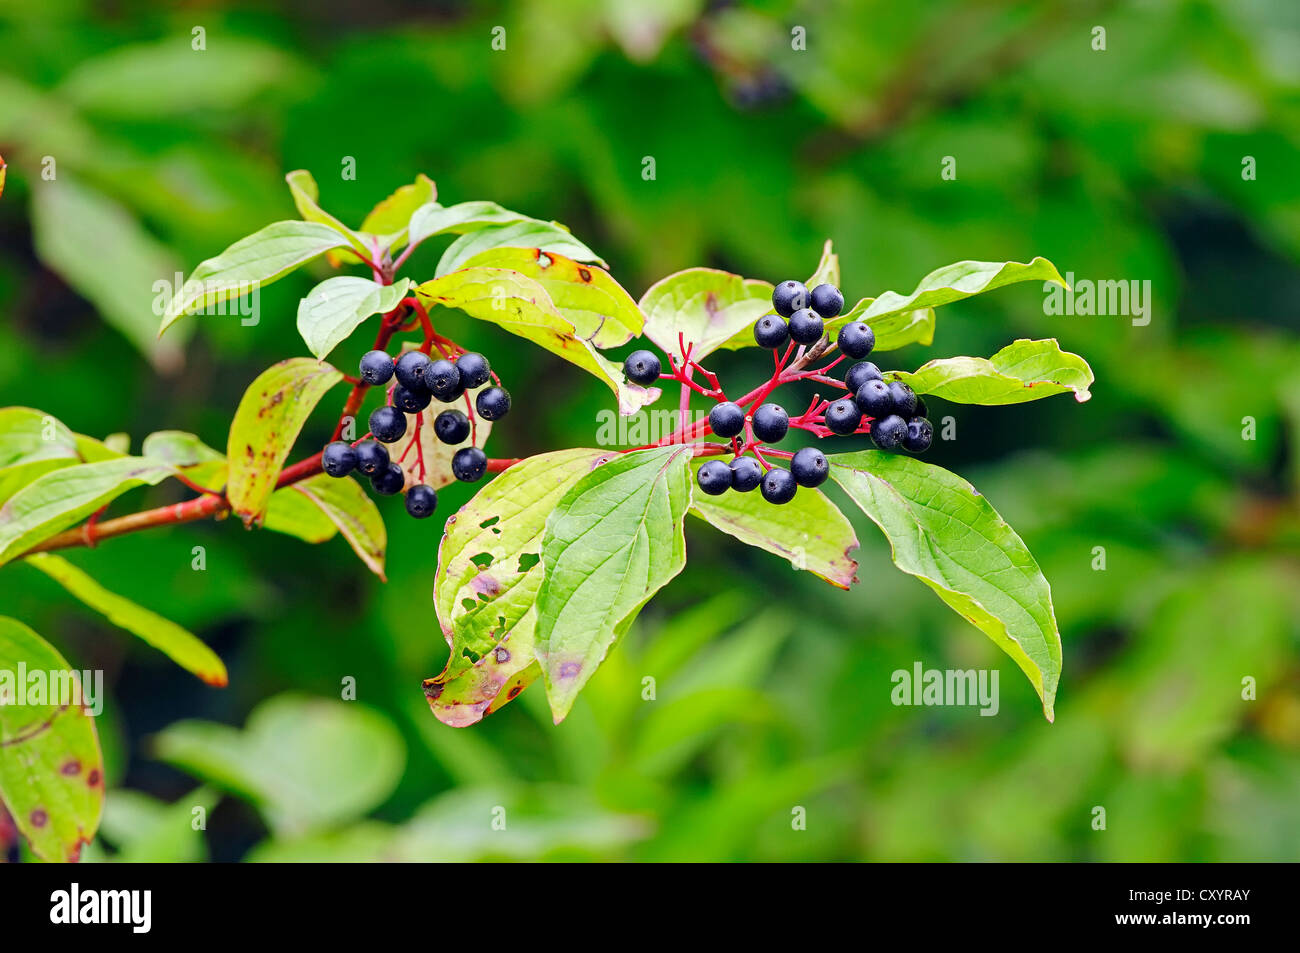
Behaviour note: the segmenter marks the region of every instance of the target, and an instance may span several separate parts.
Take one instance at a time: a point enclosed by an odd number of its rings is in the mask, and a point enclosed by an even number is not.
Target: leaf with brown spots
[[[34,631],[12,618],[0,617],[0,797],[36,856],[47,861],[77,861],[82,846],[94,839],[103,807],[104,791],[102,758],[92,717],[78,704],[80,680],[60,654]],[[61,696],[53,699],[47,690],[38,700],[32,694],[34,674]]]
[[[721,347],[736,348],[756,345],[752,335],[752,325],[761,317],[772,310],[771,299],[773,285],[712,268],[691,268],[665,277],[646,291],[638,304],[646,317],[645,335],[667,353],[676,355],[680,350],[678,338],[682,335],[688,345],[693,345],[692,358],[698,360]]]
[[[511,698],[500,694],[505,689],[524,686],[539,674],[533,653],[534,603],[543,577],[539,556],[547,517],[570,487],[612,455],[606,451],[578,448],[534,456],[505,470],[448,520],[440,550],[434,597],[437,614],[451,653],[443,673],[425,681],[425,692],[435,716],[454,727],[473,724]]]
[[[305,422],[323,395],[342,379],[342,374],[331,365],[308,358],[295,358],[277,363],[257,377],[246,391],[234,416],[228,438],[227,458],[230,462],[227,496],[234,512],[248,525],[261,523],[282,467]]]

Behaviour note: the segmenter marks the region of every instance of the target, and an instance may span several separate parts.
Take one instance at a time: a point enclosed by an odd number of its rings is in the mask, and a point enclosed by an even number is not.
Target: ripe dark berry
[[[754,335],[756,342],[759,346],[771,349],[777,348],[785,344],[789,338],[789,327],[783,318],[775,314],[768,314],[758,320],[754,327]]]
[[[824,454],[818,449],[811,447],[805,447],[796,452],[790,462],[790,471],[797,483],[801,486],[810,488],[818,486],[824,482],[829,475],[829,464]]]
[[[716,404],[711,410],[708,417],[710,427],[714,434],[722,438],[731,438],[741,433],[744,428],[745,416],[744,412],[740,406],[732,402],[727,401]]]
[[[423,387],[441,402],[449,402],[459,397],[464,392],[459,372],[453,363],[445,359],[438,359],[425,365],[423,369]]]
[[[863,384],[870,380],[882,380],[882,375],[877,365],[868,361],[862,361],[851,366],[846,374],[845,381],[850,394],[856,394]]]
[[[907,425],[903,417],[891,414],[873,421],[871,428],[871,437],[876,446],[882,450],[893,450],[898,448],[907,432]]]
[[[888,415],[893,412],[893,402],[889,386],[882,380],[869,380],[857,390],[854,396],[854,400],[863,414],[875,418],[880,418]]]
[[[713,460],[702,465],[697,474],[697,482],[699,486],[707,495],[720,495],[733,486],[733,472],[727,464],[719,460]]]
[[[360,362],[360,376],[363,382],[370,385],[382,385],[392,378],[394,371],[394,364],[393,359],[387,352],[380,350],[372,350],[363,355]]]
[[[414,392],[424,391],[428,389],[422,376],[426,367],[431,363],[427,355],[419,351],[407,351],[398,358],[395,367],[396,376],[399,384]]]
[[[356,445],[357,461],[357,468],[362,474],[373,475],[387,468],[390,461],[388,450],[381,444],[372,440],[368,440]]]
[[[764,499],[770,503],[779,505],[790,502],[795,496],[797,489],[797,482],[789,470],[778,468],[773,468],[766,473],[761,482],[761,493]]]
[[[371,477],[372,486],[375,492],[381,495],[395,495],[401,491],[405,483],[405,477],[401,466],[397,463],[390,462],[385,468],[379,471]]]
[[[509,412],[511,405],[511,400],[508,392],[503,388],[495,386],[481,391],[476,398],[475,405],[479,416],[486,420],[494,421],[503,417]]]
[[[490,364],[482,354],[475,352],[468,352],[463,354],[456,360],[455,365],[459,373],[461,382],[465,389],[472,389],[482,386],[490,379]]]
[[[789,318],[789,335],[797,343],[804,345],[811,345],[816,343],[821,339],[824,329],[824,323],[821,317],[810,309],[805,308],[795,311]]]
[[[659,357],[651,351],[642,349],[635,351],[624,360],[624,373],[626,378],[634,383],[642,385],[649,385],[659,379],[661,372],[661,363]]]
[[[866,357],[873,349],[875,345],[875,336],[873,331],[866,323],[860,321],[849,323],[840,329],[837,339],[837,344],[840,350],[848,357],[855,360],[860,360]]]
[[[825,319],[829,319],[838,315],[844,307],[844,297],[838,288],[825,282],[815,287],[810,294],[810,307]]]
[[[487,458],[482,449],[475,447],[468,447],[458,450],[453,456],[451,465],[453,474],[457,480],[468,482],[475,482],[481,479],[486,472]]]
[[[915,417],[928,417],[928,409],[923,399],[917,394],[916,401],[916,405],[912,415]]]
[[[857,430],[862,418],[862,413],[853,399],[845,397],[832,403],[825,410],[825,422],[828,429],[837,434],[842,435],[852,434]]]
[[[430,394],[422,387],[417,390],[411,390],[398,383],[393,389],[391,399],[392,405],[405,413],[412,414],[420,412],[429,405],[431,399]]]
[[[392,406],[382,406],[373,411],[369,419],[370,431],[376,439],[384,443],[393,443],[402,437],[406,430],[406,420],[402,412]]]
[[[434,421],[434,431],[439,440],[444,443],[454,445],[462,442],[469,437],[471,430],[471,425],[466,415],[456,410],[447,410],[438,414]]]
[[[797,310],[808,307],[809,299],[808,291],[805,285],[801,282],[793,280],[787,280],[777,285],[774,290],[772,298],[774,310],[780,315],[788,318]]]
[[[894,381],[889,384],[889,391],[893,406],[893,412],[905,419],[909,419],[916,414],[917,396],[910,386],[900,381]]]
[[[356,467],[358,462],[357,451],[348,443],[341,441],[336,441],[327,445],[322,452],[322,470],[331,477],[344,477]]]
[[[923,417],[915,417],[907,422],[907,430],[901,442],[904,448],[913,453],[921,453],[927,450],[931,446],[933,438],[933,428],[931,422]]]
[[[763,469],[755,457],[738,457],[729,464],[733,474],[732,481],[732,488],[740,492],[750,492],[759,486],[763,476]]]
[[[778,442],[785,437],[789,427],[788,413],[781,406],[773,403],[768,403],[760,406],[753,414],[752,427],[754,435],[761,441],[765,443],[773,443]]]
[[[407,492],[405,502],[406,509],[409,515],[418,519],[426,518],[432,514],[436,508],[437,502],[437,495],[435,490],[430,486],[423,484],[412,486]]]

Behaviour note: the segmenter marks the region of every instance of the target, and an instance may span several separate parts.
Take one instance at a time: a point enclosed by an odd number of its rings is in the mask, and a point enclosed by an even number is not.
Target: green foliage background
[[[69,557],[107,585],[201,634],[229,664],[231,687],[213,690],[73,603],[41,573],[20,564],[0,570],[0,609],[37,629],[78,667],[106,669],[111,696],[99,726],[108,764],[108,813],[92,858],[585,858],[671,860],[1294,860],[1300,852],[1300,677],[1297,664],[1300,233],[1300,17],[1286,0],[1113,3],[696,3],[315,4],[211,4],[175,11],[127,1],[106,14],[79,0],[0,4],[0,150],[11,165],[0,213],[0,403],[37,405],[86,434],[188,429],[219,447],[244,386],[272,361],[305,352],[293,326],[297,301],[325,265],[264,290],[260,325],[201,318],[183,353],[149,344],[157,317],[113,307],[108,287],[133,262],[170,255],[182,271],[270,220],[295,216],[283,172],[312,169],[327,207],[351,224],[420,170],[435,178],[443,203],[482,198],[568,225],[602,255],[634,297],[666,273],[703,263],[774,281],[811,272],[825,237],[835,240],[848,299],[911,288],[925,272],[954,260],[1047,257],[1077,278],[1151,281],[1151,321],[1046,314],[1036,284],[945,307],[933,348],[901,351],[895,366],[913,368],[931,356],[991,353],[1017,336],[1055,337],[1094,366],[1093,399],[993,408],[949,406],[958,439],[937,442],[931,459],[971,479],[1023,536],[1051,581],[1066,654],[1054,726],[1014,666],[916,581],[894,571],[879,533],[858,515],[862,585],[845,594],[691,520],[688,569],[653,602],[560,727],[553,727],[537,686],[472,730],[450,730],[432,719],[419,688],[446,658],[430,600],[440,519],[417,525],[391,503],[389,584],[378,584],[338,539],[319,547],[221,522],[128,536]],[[591,378],[468,318],[450,333],[487,352],[517,401],[489,445],[496,457],[590,444],[610,394]],[[928,668],[999,668],[1001,711],[892,706],[890,673],[920,660]],[[30,204],[43,156],[120,210],[74,224]],[[764,354],[719,353],[723,382],[766,375]],[[189,830],[192,805],[214,805],[205,835]],[[141,506],[178,498],[172,486],[132,494]],[[73,267],[59,253],[70,237],[92,249]],[[345,676],[355,677],[361,706],[336,702]],[[469,498],[463,486],[443,493],[441,517]],[[807,28],[808,53],[789,49],[794,25]],[[658,700],[641,701],[643,676],[657,678]],[[206,572],[191,570],[192,546],[206,546]],[[206,29],[206,52],[190,51],[192,27]],[[302,444],[327,438],[324,412]],[[490,830],[494,808],[506,807],[507,831]],[[939,177],[944,156],[956,158],[956,180]],[[794,807],[806,808],[807,830],[791,830]],[[431,274],[437,247],[412,259]]]

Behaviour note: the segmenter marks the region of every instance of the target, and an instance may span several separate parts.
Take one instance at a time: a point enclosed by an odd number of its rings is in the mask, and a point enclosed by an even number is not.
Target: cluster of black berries
[[[783,345],[789,340],[801,345],[812,345],[821,340],[824,332],[824,321],[836,317],[843,308],[844,298],[839,289],[832,285],[824,283],[817,286],[810,292],[802,282],[789,280],[777,285],[773,293],[772,300],[775,313],[766,315],[755,324],[754,331],[755,340],[762,347],[774,349]]]
[[[925,403],[907,384],[900,381],[885,382],[879,369],[873,362],[863,360],[849,367],[844,379],[850,395],[830,404],[825,411],[826,428],[837,434],[850,434],[856,431],[864,418],[871,418],[871,438],[879,449],[888,451],[904,449],[913,453],[922,453],[930,447],[933,439],[933,428],[926,416],[927,410]],[[870,328],[863,324],[845,326],[840,335],[839,346],[850,356],[866,356],[867,351],[856,354],[844,347],[845,333],[858,327],[870,334]]]
[[[446,404],[487,383],[491,376],[489,363],[482,354],[467,351],[454,361],[432,358],[419,351],[407,351],[395,360],[384,350],[366,352],[360,363],[360,379],[372,387],[386,384],[396,375],[397,382],[391,391],[390,404],[377,408],[369,417],[369,428],[374,440],[363,440],[354,446],[341,440],[327,444],[322,454],[322,468],[331,477],[343,477],[355,469],[371,478],[372,487],[379,495],[392,495],[402,491],[407,480],[400,464],[391,460],[385,444],[395,443],[407,433],[406,415],[422,412],[435,398]],[[439,441],[453,446],[467,440],[472,430],[469,418],[459,410],[448,409],[439,413],[432,424]],[[460,481],[475,482],[484,476],[488,460],[482,449],[471,446],[457,450],[452,459],[452,473]],[[493,422],[505,416],[512,405],[507,391],[497,385],[480,391],[475,400],[477,415]],[[420,483],[406,491],[406,511],[416,519],[431,516],[438,500],[434,488]]]

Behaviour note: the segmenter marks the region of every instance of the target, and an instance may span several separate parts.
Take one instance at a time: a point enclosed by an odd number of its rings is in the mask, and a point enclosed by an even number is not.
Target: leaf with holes
[[[443,673],[425,681],[425,692],[436,717],[458,727],[479,721],[508,679],[533,662],[531,646],[536,615],[531,612],[542,577],[540,551],[546,520],[558,502],[577,481],[613,455],[608,451],[581,448],[536,455],[506,469],[449,519],[440,548],[434,595],[436,613],[451,653]]]
[[[508,331],[531,341],[602,380],[617,395],[620,413],[630,414],[659,398],[660,390],[629,383],[624,380],[621,366],[605,358],[590,343],[578,337],[573,324],[557,311],[544,287],[526,276],[504,269],[476,267],[460,270],[417,286],[416,292],[426,303],[459,309],[473,317],[497,324]]]
[[[465,267],[486,267],[506,269],[520,273],[536,281],[544,287],[556,308],[575,327],[577,335],[600,349],[616,348],[642,333],[644,317],[634,300],[604,269],[590,265],[585,265],[556,253],[526,248],[496,248],[480,253],[465,263]]]
[[[55,649],[30,628],[11,618],[0,617],[0,797],[37,857],[46,861],[77,861],[82,847],[94,838],[103,808],[104,790],[102,758],[93,719],[80,702],[99,704],[103,699],[83,695],[81,678]],[[100,686],[86,686],[87,694]]]
[[[307,358],[295,358],[275,364],[253,381],[245,392],[237,409],[229,432],[227,454],[230,469],[226,495],[233,510],[247,525],[260,524],[284,462],[307,419],[323,395],[342,379],[342,374],[330,365]]]
[[[435,277],[440,277],[465,267],[470,260],[484,251],[498,247],[535,248],[545,252],[558,254],[579,261],[605,265],[604,261],[559,223],[526,219],[508,224],[491,225],[468,232],[457,239],[446,249],[435,270]]]
[[[537,599],[537,650],[554,719],[558,724],[568,713],[579,691],[588,681],[616,639],[624,633],[642,606],[685,566],[684,518],[691,501],[691,448],[674,446],[626,453],[588,473],[565,494],[547,520],[542,548],[543,580]]]
[[[800,488],[792,501],[783,505],[770,504],[757,493],[743,494],[732,492],[717,496],[696,494],[690,512],[720,530],[748,544],[786,559],[797,569],[809,571],[842,589],[848,589],[854,581],[858,563],[851,557],[859,544],[851,523],[825,494],[814,488]]]
[[[339,344],[345,340],[369,317],[395,309],[404,297],[410,285],[410,280],[404,277],[391,285],[382,285],[370,279],[358,276],[337,276],[326,280],[317,285],[300,301],[297,316],[297,328],[309,351],[322,360]]]
[[[26,558],[26,562],[56,581],[73,596],[114,624],[137,636],[172,659],[175,663],[211,685],[223,687],[227,684],[227,671],[222,661],[211,649],[188,630],[122,596],[109,591],[79,568],[61,557],[48,553],[38,553]]]
[[[1040,696],[1047,719],[1054,719],[1054,699],[1061,668],[1061,644],[1048,583],[1026,545],[977,490],[950,471],[909,457],[873,451],[831,455],[831,477],[881,529],[890,541],[894,563],[932,588],[948,605],[982,631],[1021,667]]]
[[[1094,379],[1091,368],[1081,356],[1061,350],[1056,339],[1038,340],[1018,339],[989,358],[959,357],[930,361],[914,372],[892,371],[887,376],[891,379],[904,381],[918,393],[934,395],[956,403],[991,405],[1015,404],[1063,393],[1073,393],[1077,401],[1084,402],[1090,398],[1089,388]]]
[[[771,297],[774,287],[769,283],[710,268],[694,268],[675,273],[659,281],[646,291],[639,303],[646,320],[644,334],[668,354],[679,354],[679,335],[692,347],[692,358],[698,360],[720,348],[733,349],[756,346],[751,327],[759,318],[772,311]]]

